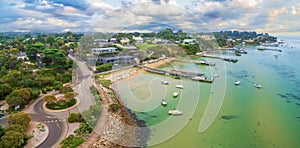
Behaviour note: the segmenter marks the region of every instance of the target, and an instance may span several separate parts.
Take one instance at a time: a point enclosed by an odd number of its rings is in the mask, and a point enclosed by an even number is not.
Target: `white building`
[[[137,44],[143,44],[143,38],[139,36],[140,37],[137,37],[133,36],[133,40],[135,40]]]
[[[126,37],[122,37],[120,41],[122,45],[126,45],[130,43],[130,40]]]
[[[108,47],[106,48],[91,48],[90,51],[91,54],[100,54],[107,53],[116,52],[116,48],[112,47]]]

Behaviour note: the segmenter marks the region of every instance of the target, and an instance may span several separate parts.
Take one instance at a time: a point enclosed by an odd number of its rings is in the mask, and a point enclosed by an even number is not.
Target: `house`
[[[123,46],[119,44],[114,44],[119,48],[124,49],[130,52],[137,52],[137,47],[133,46]]]
[[[126,45],[130,43],[130,40],[126,37],[122,37],[120,41],[122,45]]]
[[[133,40],[135,40],[137,44],[143,44],[143,38],[139,36],[140,37],[137,37],[133,36]]]
[[[107,47],[105,48],[91,48],[90,51],[91,54],[98,54],[109,53],[116,52],[116,48],[112,47]]]
[[[170,41],[168,40],[159,38],[156,38],[153,40],[153,44],[166,44]]]
[[[111,38],[110,41],[112,43],[116,43],[117,41],[117,39],[115,38]]]
[[[195,39],[184,39],[183,42],[185,44],[194,44]]]
[[[28,58],[25,52],[21,52],[15,55],[18,61],[19,60],[21,59],[22,60],[28,60]]]
[[[127,65],[134,64],[136,63],[136,59],[135,58],[137,57],[127,55],[123,55],[123,56],[105,57],[98,57],[98,62],[103,63],[101,64],[106,64],[110,63],[114,65]]]
[[[108,39],[94,39],[96,40],[94,41],[99,43],[99,47],[105,47],[111,45],[109,41],[108,43]]]

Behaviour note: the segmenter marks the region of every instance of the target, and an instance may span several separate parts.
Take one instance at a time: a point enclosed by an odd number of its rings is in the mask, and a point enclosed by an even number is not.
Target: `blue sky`
[[[252,30],[260,32],[300,32],[300,0],[201,0],[5,0],[0,1],[0,32],[16,31],[21,32],[33,31],[36,32],[53,32],[72,31],[76,32],[91,31],[109,32],[124,31],[143,31],[147,32],[152,31],[157,31],[166,27],[170,27],[176,29],[182,29],[189,32],[216,31],[223,30]]]

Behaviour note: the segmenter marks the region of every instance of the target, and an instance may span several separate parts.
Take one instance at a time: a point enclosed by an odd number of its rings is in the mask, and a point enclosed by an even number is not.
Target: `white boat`
[[[179,115],[183,114],[183,112],[178,110],[170,110],[169,109],[168,114],[173,115]]]
[[[167,101],[163,99],[162,99],[161,103],[164,107],[165,106],[167,105]]]
[[[219,77],[219,75],[218,74],[214,74],[213,77]]]
[[[182,89],[185,87],[182,85],[177,85],[174,87]]]
[[[239,85],[240,83],[240,81],[235,81],[235,83],[234,81],[235,85]]]
[[[179,92],[174,92],[173,95],[173,97],[177,97],[179,94]]]
[[[255,84],[253,85],[257,88],[261,88],[262,86],[259,84]]]
[[[168,85],[170,83],[167,81],[162,81],[162,84]]]

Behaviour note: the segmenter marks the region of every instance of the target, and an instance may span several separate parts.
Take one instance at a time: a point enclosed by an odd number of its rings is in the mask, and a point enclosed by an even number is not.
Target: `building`
[[[133,46],[123,46],[119,44],[114,44],[119,48],[124,49],[130,52],[137,52],[137,47]]]
[[[195,39],[184,39],[183,42],[185,44],[194,44]]]
[[[101,64],[106,64],[110,63],[114,65],[128,65],[135,64],[136,62],[136,60],[134,56],[124,55],[125,56],[121,56],[107,57],[98,57],[98,62],[103,63]]]
[[[24,60],[28,60],[28,58],[25,52],[21,52],[15,55],[18,60],[21,60],[19,59]]]
[[[158,38],[156,38],[153,40],[153,44],[165,44],[169,43],[169,40]]]
[[[112,44],[109,42],[108,43],[108,39],[94,39],[96,40],[94,41],[99,43],[99,47],[106,47]]]
[[[133,36],[133,40],[137,41],[136,42],[136,44],[143,44],[143,38],[139,36],[140,37],[137,37]]]
[[[122,37],[120,41],[122,45],[126,45],[130,43],[130,40],[126,37]]]
[[[116,43],[117,41],[117,39],[115,38],[111,38],[110,41],[112,43]]]
[[[90,51],[91,54],[98,54],[109,53],[116,52],[116,48],[112,47],[107,47],[105,48],[91,48]]]

